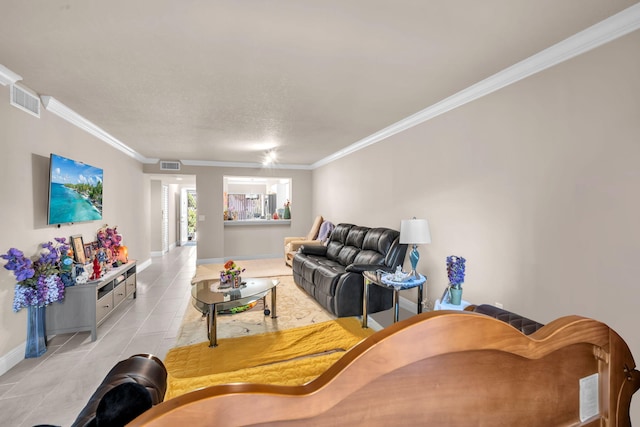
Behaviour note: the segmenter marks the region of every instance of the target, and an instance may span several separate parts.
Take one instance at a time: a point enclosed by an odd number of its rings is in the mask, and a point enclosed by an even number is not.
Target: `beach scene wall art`
[[[60,224],[98,220],[102,220],[103,173],[103,169],[51,153],[50,160],[50,178],[48,212],[48,224]]]

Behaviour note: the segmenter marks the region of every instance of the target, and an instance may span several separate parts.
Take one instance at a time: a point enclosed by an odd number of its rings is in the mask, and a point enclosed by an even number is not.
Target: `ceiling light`
[[[268,165],[274,163],[277,157],[275,151],[271,151],[267,152],[263,161],[263,165]]]

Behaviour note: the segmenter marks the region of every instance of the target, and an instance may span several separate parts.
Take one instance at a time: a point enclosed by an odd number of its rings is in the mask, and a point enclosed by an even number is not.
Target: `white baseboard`
[[[372,329],[376,331],[378,331],[384,329],[384,327],[374,319],[370,316],[367,316],[367,326]],[[360,315],[360,319],[362,318]]]
[[[417,303],[408,299],[404,297],[400,296],[399,299],[399,307],[410,312],[414,314],[417,314]]]
[[[139,273],[144,270],[152,264],[152,262],[151,258],[148,258],[148,259],[142,262],[137,262],[136,265],[136,272]]]
[[[26,341],[25,341],[4,355],[0,359],[0,375],[2,375],[8,371],[13,367],[23,360],[24,360]]]

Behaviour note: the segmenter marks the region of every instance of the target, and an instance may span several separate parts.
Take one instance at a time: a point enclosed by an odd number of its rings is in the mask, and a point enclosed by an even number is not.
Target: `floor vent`
[[[39,118],[40,116],[40,105],[39,98],[26,90],[16,85],[12,85],[10,93],[10,104],[35,116]]]
[[[160,169],[162,170],[179,171],[180,169],[180,162],[178,161],[161,161],[160,164]]]

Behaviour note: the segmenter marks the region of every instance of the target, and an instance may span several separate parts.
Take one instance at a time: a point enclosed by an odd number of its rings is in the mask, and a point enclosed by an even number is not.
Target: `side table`
[[[363,271],[364,281],[362,328],[368,328],[368,311],[369,285],[374,284],[389,289],[393,290],[394,319],[394,323],[398,321],[399,315],[399,291],[405,289],[418,288],[417,303],[417,314],[422,313],[423,286],[426,281],[426,277],[421,275],[416,279],[411,279],[404,282],[394,282],[385,278],[386,274],[375,271]]]
[[[450,304],[447,300],[447,302],[442,301],[438,298],[435,302],[434,307],[434,311],[437,310],[458,310],[462,311],[468,306],[472,304],[468,301],[462,300],[460,305],[456,305]]]

